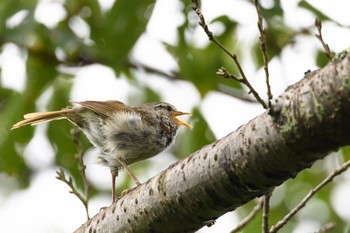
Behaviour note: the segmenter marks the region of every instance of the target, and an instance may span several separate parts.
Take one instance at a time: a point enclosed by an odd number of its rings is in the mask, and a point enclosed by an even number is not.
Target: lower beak
[[[185,122],[184,122],[177,118],[177,116],[188,115],[192,115],[189,113],[181,112],[177,112],[173,114],[173,116],[177,124],[181,125],[191,128],[193,127],[189,124]]]

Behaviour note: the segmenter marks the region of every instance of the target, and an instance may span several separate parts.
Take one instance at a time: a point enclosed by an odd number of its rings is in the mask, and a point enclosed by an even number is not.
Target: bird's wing
[[[111,100],[107,101],[71,101],[69,102],[75,103],[81,105],[81,106],[89,109],[98,114],[104,115],[104,116],[108,117],[113,113],[121,111],[125,111],[129,112],[133,111],[131,107],[119,101]]]

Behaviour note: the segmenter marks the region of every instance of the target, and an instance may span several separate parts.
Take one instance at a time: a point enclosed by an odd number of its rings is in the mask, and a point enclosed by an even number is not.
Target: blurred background
[[[182,128],[174,145],[167,151],[153,158],[131,166],[137,177],[144,182],[178,160],[184,158],[203,146],[224,136],[264,111],[242,85],[232,80],[227,80],[215,75],[218,68],[224,67],[233,74],[239,75],[233,61],[209,40],[198,23],[198,18],[192,10],[190,1],[176,0],[87,0],[60,0],[22,1],[0,0],[0,218],[2,232],[72,232],[86,221],[85,210],[80,201],[69,192],[70,187],[55,178],[57,169],[61,168],[72,178],[79,189],[84,190],[76,159],[77,147],[70,132],[74,128],[68,121],[57,121],[33,127],[28,126],[10,132],[11,126],[29,112],[57,110],[69,106],[69,100],[105,100],[116,99],[131,105],[152,101],[165,101],[173,104],[181,111],[192,112],[192,116],[184,120],[195,126],[191,130]],[[269,69],[273,96],[278,96],[285,88],[301,79],[306,71],[323,67],[329,62],[319,41],[315,36],[317,32],[314,22],[316,18],[321,19],[323,36],[333,52],[338,53],[349,47],[350,35],[349,2],[345,0],[323,1],[285,1],[261,0],[261,9],[267,31],[267,49],[270,60]],[[259,45],[256,10],[252,1],[244,0],[202,0],[202,14],[218,40],[239,58],[245,74],[262,97],[266,100],[266,89],[263,62]],[[330,221],[336,224],[336,232],[349,232],[350,216],[350,179],[348,171],[317,194],[300,213],[283,228],[281,232],[314,232]],[[274,223],[284,216],[304,197],[306,193],[350,156],[349,148],[342,148],[276,189],[272,195],[270,223]],[[99,209],[110,204],[110,174],[108,169],[94,163],[93,149],[82,134],[87,179],[91,184],[89,207],[91,217],[98,213]],[[253,201],[219,218],[214,226],[202,228],[199,232],[228,232],[246,216],[257,202]],[[117,193],[134,185],[129,177],[122,171],[117,179]],[[261,232],[261,217],[257,217],[242,232]]]

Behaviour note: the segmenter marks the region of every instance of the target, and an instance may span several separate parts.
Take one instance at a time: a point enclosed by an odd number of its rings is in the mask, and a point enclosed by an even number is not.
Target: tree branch
[[[244,218],[242,222],[235,226],[235,228],[230,231],[230,233],[234,233],[238,232],[243,228],[251,221],[252,221],[257,214],[262,208],[264,201],[263,197],[262,199],[260,199],[258,203],[249,214]]]
[[[330,61],[333,59],[334,55],[334,53],[332,53],[330,49],[328,44],[324,42],[324,40],[322,34],[322,22],[318,19],[315,20],[315,25],[318,31],[318,35],[317,33],[315,34],[316,38],[320,41],[325,51],[325,53],[327,57]]]
[[[217,74],[225,78],[230,78],[237,81],[242,83],[248,87],[249,91],[249,93],[252,93],[256,100],[262,105],[264,109],[267,109],[268,107],[264,101],[255,90],[252,85],[251,85],[244,72],[238,59],[236,54],[232,53],[223,45],[218,41],[210,30],[200,9],[199,5],[198,0],[192,0],[192,9],[194,10],[197,15],[199,19],[199,24],[207,35],[209,40],[213,42],[215,44],[222,50],[232,59],[238,70],[241,77],[237,77],[231,74],[224,68],[223,67],[218,70]]]
[[[272,191],[264,195],[263,202],[263,212],[262,217],[263,219],[262,224],[262,232],[264,233],[268,233],[269,231],[269,216],[270,204],[270,200],[272,192]]]
[[[82,200],[82,202],[85,208],[88,221],[90,219],[88,206],[89,202],[90,185],[87,179],[85,171],[86,167],[84,163],[84,151],[80,136],[81,135],[81,131],[75,128],[71,131],[71,135],[76,146],[77,150],[77,152],[76,157],[79,162],[79,171],[83,181],[84,193],[84,200]]]
[[[85,208],[88,220],[90,219],[88,211],[88,203],[86,198],[82,195],[79,192],[73,183],[73,179],[69,175],[67,180],[66,175],[63,169],[61,167],[58,172],[57,170],[56,173],[57,174],[56,179],[57,179],[67,184],[71,189],[72,190],[68,192],[76,196],[83,204]]]
[[[331,222],[329,223],[324,224],[321,228],[317,233],[325,233],[330,232],[336,228],[336,224]]]
[[[336,59],[324,68],[307,74],[302,80],[291,86],[282,94],[271,101],[271,108],[223,138],[199,150],[183,160],[179,161],[119,199],[116,203],[99,213],[81,227],[75,232],[192,232],[198,229],[227,212],[233,210],[254,198],[264,195],[288,179],[295,177],[300,171],[311,166],[315,161],[323,158],[330,152],[336,150],[341,146],[350,145],[350,54],[343,58]]]
[[[339,168],[337,169],[314,188],[308,193],[298,205],[294,208],[280,221],[274,226],[270,229],[269,233],[274,233],[281,229],[296,213],[300,211],[313,196],[321,189],[333,180],[334,178],[342,173],[347,170],[350,166],[350,160],[345,163]],[[328,228],[328,226],[324,228]]]
[[[262,53],[264,63],[264,67],[266,82],[267,90],[268,102],[268,106],[271,107],[271,100],[273,97],[271,90],[269,75],[269,65],[268,67],[269,60],[267,51],[266,38],[266,30],[263,25],[263,19],[258,0],[254,0],[255,7],[257,12],[258,20],[257,24],[260,35],[259,38],[260,49]]]

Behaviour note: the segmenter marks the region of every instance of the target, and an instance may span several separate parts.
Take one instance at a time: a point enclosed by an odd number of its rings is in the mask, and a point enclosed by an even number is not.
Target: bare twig
[[[57,170],[56,172],[57,176],[56,177],[57,179],[62,181],[68,185],[71,189],[71,191],[68,191],[71,193],[78,197],[78,198],[83,204],[86,210],[86,212],[88,220],[90,219],[88,212],[87,204],[88,206],[87,200],[85,197],[80,194],[76,188],[73,183],[72,177],[68,177],[68,181],[67,179],[64,171],[61,167],[58,172]]]
[[[166,72],[151,66],[145,64],[128,61],[127,65],[128,65],[129,68],[140,69],[141,69],[150,74],[154,74],[159,75],[166,78],[171,81],[180,80],[183,78],[179,77],[180,74],[178,72],[174,71],[172,71]]]
[[[229,78],[233,79],[237,81],[245,84],[245,80],[234,75],[230,73],[223,67],[221,67],[216,73],[216,74],[225,78]]]
[[[86,177],[85,170],[86,166],[84,165],[83,156],[84,153],[83,146],[80,139],[80,131],[74,128],[71,132],[72,137],[77,149],[77,153],[76,156],[79,162],[79,170],[82,177],[84,189],[84,195],[81,195],[76,187],[74,186],[72,177],[68,176],[67,180],[66,175],[63,169],[61,168],[60,167],[59,171],[56,171],[57,175],[56,177],[57,179],[62,181],[68,185],[71,189],[69,192],[73,194],[78,197],[78,199],[83,203],[86,213],[88,221],[90,219],[88,207],[89,195],[90,186],[88,182]]]
[[[257,214],[262,207],[263,205],[263,199],[262,197],[259,201],[259,202],[252,210],[243,220],[242,222],[237,225],[236,226],[235,228],[230,231],[230,233],[235,233],[239,231],[247,225]]]
[[[240,64],[236,54],[232,53],[215,38],[213,34],[209,29],[204,17],[201,12],[198,1],[196,0],[192,0],[192,8],[195,12],[199,18],[199,24],[207,35],[210,41],[211,41],[215,44],[227,54],[234,62],[240,74],[241,78],[239,78],[228,73],[224,68],[220,68],[217,74],[226,78],[231,78],[246,85],[248,88],[250,93],[252,93],[259,103],[260,103],[266,110],[268,106],[266,104],[252,86],[249,82]]]
[[[240,78],[230,73],[223,67],[221,67],[216,73],[216,74],[225,78],[230,78],[237,81],[242,83],[246,85],[249,89],[248,94],[252,93],[258,102],[262,104],[264,108],[268,108],[267,107],[266,103],[262,100],[258,94],[253,88],[250,84],[247,79],[243,78]]]
[[[262,226],[262,232],[264,233],[268,233],[269,231],[269,215],[270,205],[269,207],[270,202],[270,198],[272,193],[271,192],[266,194],[265,193],[263,200],[263,210],[262,219],[263,217]]]
[[[325,233],[330,232],[336,228],[336,224],[332,222],[324,224],[321,228],[317,233]]]
[[[316,38],[318,38],[320,41],[325,51],[325,53],[328,59],[331,60],[333,59],[334,55],[331,51],[328,44],[324,42],[322,34],[322,24],[320,20],[318,19],[315,20],[315,25],[318,31],[318,35],[317,33],[315,34]]]
[[[250,103],[255,103],[257,102],[255,98],[250,95],[245,91],[241,89],[239,89],[222,84],[219,83],[216,88],[219,91],[223,93],[231,96],[235,98],[237,98],[243,101]]]
[[[269,233],[273,233],[276,232],[284,226],[295,214],[303,208],[306,204],[319,190],[332,181],[335,177],[339,175],[345,171],[350,167],[350,160],[345,163],[339,168],[337,169],[327,177],[319,184],[309,192],[299,204],[293,209],[281,220],[274,226],[271,227]]]
[[[89,219],[90,219],[89,215],[88,206],[89,197],[90,185],[86,177],[85,169],[86,169],[83,158],[84,152],[83,146],[80,138],[81,132],[77,129],[72,129],[71,133],[72,137],[77,149],[77,153],[76,156],[79,162],[79,168],[80,174],[82,178],[83,182],[84,192],[85,199],[83,203],[86,211],[87,217]]]
[[[269,68],[268,66],[269,60],[267,52],[266,39],[266,30],[263,25],[263,18],[260,9],[259,2],[258,0],[254,0],[255,7],[257,12],[258,20],[257,24],[259,31],[260,35],[259,37],[260,49],[262,53],[264,63],[264,67],[266,82],[267,90],[268,102],[268,106],[271,107],[271,100],[273,97],[271,90],[271,88],[269,78]]]

